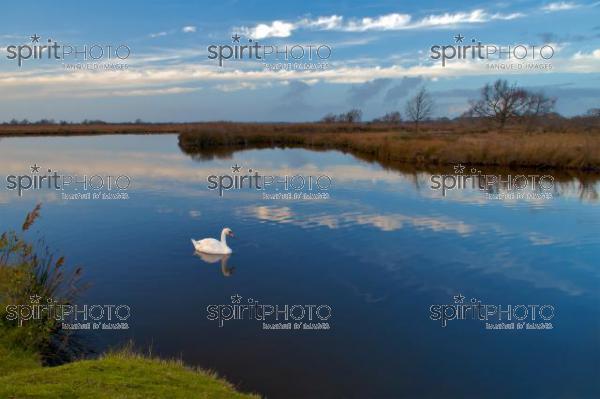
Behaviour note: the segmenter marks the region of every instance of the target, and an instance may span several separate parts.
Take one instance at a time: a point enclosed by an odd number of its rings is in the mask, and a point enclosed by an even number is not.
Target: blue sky
[[[238,1],[200,2],[137,0],[90,2],[71,1],[3,2],[0,32],[0,120],[53,118],[77,121],[82,119],[168,121],[234,120],[241,121],[315,121],[328,112],[341,112],[354,107],[362,109],[366,120],[394,110],[403,111],[406,100],[423,85],[434,95],[437,116],[455,116],[463,112],[482,85],[500,77],[558,98],[557,110],[566,115],[580,114],[600,104],[600,1],[517,1],[513,2],[387,1]],[[33,45],[32,35],[61,44],[79,47],[126,45],[132,52],[126,60],[99,60],[108,64],[118,61],[128,65],[126,70],[67,70],[65,66],[77,64],[82,60],[24,60],[21,68],[9,57],[8,46]],[[227,60],[222,67],[208,57],[210,45],[234,45],[233,34],[241,35],[240,44],[258,43],[263,46],[307,48],[321,46],[331,47],[331,57],[303,62],[328,64],[322,69],[273,71],[256,59]],[[445,67],[431,58],[430,48],[435,45],[459,45],[456,35],[464,36],[464,46],[473,39],[486,45],[503,46],[551,46],[556,51],[550,60],[453,60]],[[490,64],[509,66],[524,64],[550,64],[549,70],[490,70]],[[272,66],[277,61],[271,58],[266,62]]]

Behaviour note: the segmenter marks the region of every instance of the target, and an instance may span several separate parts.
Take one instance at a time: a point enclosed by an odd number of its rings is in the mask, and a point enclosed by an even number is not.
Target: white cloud
[[[573,57],[574,60],[600,60],[600,49],[597,49],[588,54],[580,52],[577,52]]]
[[[168,35],[168,32],[164,31],[160,31],[162,32],[152,33],[149,36],[152,38],[154,38],[166,36]]]
[[[437,15],[431,15],[422,19],[412,27],[418,28],[425,27],[455,26],[454,25],[469,23],[482,23],[488,21],[489,18],[485,11],[480,8],[469,13],[461,12],[452,14],[448,13]]]
[[[188,59],[203,57],[207,54],[205,47],[188,47],[184,48],[154,48],[152,52],[142,53],[144,52],[136,53],[135,56],[127,60],[128,65],[133,66],[142,65],[147,67],[153,64],[158,64],[183,60]]]
[[[174,34],[178,32],[180,30],[176,29],[171,29],[167,31],[162,31],[150,34],[149,37],[152,38],[164,37],[165,36]],[[186,33],[193,33],[197,31],[197,27],[195,26],[189,25],[181,28],[181,32]]]
[[[525,14],[516,12],[518,13],[503,14],[497,13],[492,15],[491,18],[493,20],[510,20],[523,17],[525,16]]]
[[[280,20],[276,20],[270,23],[261,23],[251,28],[245,27],[240,28],[243,33],[255,39],[261,39],[271,37],[289,37],[296,29],[336,30],[350,32],[381,31],[451,27],[463,24],[485,23],[494,20],[510,20],[523,17],[524,13],[499,14],[501,13],[490,14],[481,8],[468,12],[464,12],[437,14],[433,14],[413,22],[413,18],[410,14],[392,13],[374,17],[368,17],[345,20],[343,16],[335,15],[318,17],[313,19],[305,18],[295,22],[288,22]]]
[[[276,20],[269,24],[260,24],[252,28],[248,28],[244,27],[240,29],[244,34],[254,39],[262,39],[270,37],[288,37],[292,34],[290,33],[298,27],[295,24],[278,20]]]
[[[307,19],[303,19],[300,23],[301,26],[311,27],[324,30],[329,30],[338,29],[342,26],[343,18],[342,16],[334,15],[326,17],[323,16],[313,20]]]
[[[578,4],[571,2],[553,2],[555,3],[550,3],[546,5],[541,8],[543,11],[550,12],[562,11],[574,9],[579,7],[579,4]]]
[[[478,24],[488,22],[494,20],[510,20],[526,16],[522,13],[501,14],[497,13],[491,15],[482,9],[477,9],[470,12],[447,13],[438,15],[431,15],[422,19],[416,23],[408,26],[408,28],[414,29],[431,27],[435,28],[444,27],[451,27],[466,24]]]
[[[193,92],[200,90],[200,88],[176,87],[168,87],[170,88],[147,89],[139,89],[116,91],[114,91],[109,95],[114,96],[147,96],[164,95],[179,94]]]
[[[409,24],[411,20],[411,16],[407,14],[392,13],[374,18],[365,17],[360,20],[355,20],[351,21],[345,26],[342,29],[346,31],[356,31],[360,32],[370,30],[394,30],[405,29]]]
[[[573,72],[577,73],[577,72],[581,73],[596,72],[600,71],[600,48],[588,53],[578,52],[573,55],[570,63],[570,67]]]
[[[239,82],[220,84],[216,85],[215,88],[220,91],[225,92],[232,92],[242,90],[252,90],[256,89],[257,85],[255,83],[245,82],[241,81],[243,82]]]
[[[150,66],[146,65],[121,71],[95,71],[65,72],[59,68],[40,70],[16,71],[0,73],[0,91],[11,91],[11,99],[66,96],[92,97],[107,96],[131,96],[176,94],[199,90],[196,87],[203,82],[212,82],[214,88],[222,91],[251,90],[259,85],[280,83],[287,81],[297,80],[335,84],[362,83],[379,78],[401,78],[405,76],[422,76],[430,79],[445,77],[468,76],[497,76],[498,69],[486,68],[485,64],[476,60],[463,60],[459,62],[453,62],[443,68],[437,63],[427,63],[409,66],[403,65],[379,66],[334,66],[327,70],[300,71],[288,70],[277,71],[260,69],[235,69],[230,67],[221,69],[211,64],[200,64],[192,61],[160,66]],[[600,48],[588,53],[579,52],[567,57],[561,57],[558,53],[551,59],[552,69],[543,73],[549,74],[562,73],[597,73],[600,69]],[[522,70],[516,68],[503,70],[507,74],[520,74]],[[503,64],[519,64],[518,60],[502,60]]]

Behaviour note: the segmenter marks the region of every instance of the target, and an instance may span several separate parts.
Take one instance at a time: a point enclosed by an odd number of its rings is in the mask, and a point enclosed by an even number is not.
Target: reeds
[[[591,171],[600,171],[600,125],[593,119],[546,118],[535,123],[507,125],[501,133],[486,121],[461,120],[423,123],[417,135],[410,124],[356,123],[317,123],[277,124],[216,122],[206,123],[158,124],[0,125],[0,136],[50,135],[151,134],[178,133],[181,150],[198,157],[211,156],[211,150],[216,153],[240,148],[299,147],[313,149],[333,149],[350,152],[359,157],[375,160],[383,164],[405,163],[421,166],[437,166],[458,163],[469,165],[563,169]]]
[[[82,270],[79,266],[71,270],[65,270],[65,257],[55,257],[41,238],[31,244],[23,237],[40,216],[41,205],[39,203],[26,217],[20,232],[10,231],[3,233],[0,237],[0,331],[12,337],[11,341],[17,346],[40,353],[44,362],[48,364],[58,364],[66,361],[69,354],[73,352],[74,345],[68,344],[68,334],[60,328],[59,322],[47,313],[40,312],[40,316],[21,322],[6,318],[7,305],[18,306],[30,306],[36,304],[31,300],[36,297],[39,304],[67,305],[71,303],[85,287],[80,281]]]
[[[351,153],[364,159],[377,161],[386,166],[403,163],[419,166],[438,166],[455,164],[552,169],[570,169],[586,171],[600,171],[600,134],[588,133],[563,133],[551,132],[529,133],[514,131],[507,132],[469,133],[443,133],[430,131],[417,134],[405,132],[297,132],[270,130],[242,131],[238,129],[227,131],[187,132],[179,135],[179,146],[185,153],[209,155],[211,150],[251,148],[278,147],[300,147],[310,149],[333,149]]]

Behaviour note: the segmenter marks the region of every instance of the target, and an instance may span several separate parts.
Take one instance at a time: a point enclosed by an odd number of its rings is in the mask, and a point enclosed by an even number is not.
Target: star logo
[[[34,34],[34,35],[29,38],[31,38],[31,42],[34,43],[38,43],[40,38],[41,37],[36,34]]]
[[[455,42],[458,43],[462,43],[465,37],[463,36],[459,33],[458,35],[454,36]]]
[[[464,172],[465,166],[461,165],[463,164],[457,164],[459,165],[455,165],[454,168],[455,173],[463,174],[462,173]]]
[[[40,167],[36,164],[34,164],[34,165],[29,168],[31,168],[31,172],[34,173],[39,173]]]
[[[232,37],[232,42],[237,43],[235,42],[239,43],[240,41],[241,36],[239,36],[236,32]]]
[[[233,166],[232,167],[232,171],[235,173],[239,173],[241,168],[241,167],[237,165],[237,163]]]
[[[462,304],[464,302],[465,296],[459,293],[459,294],[454,296],[454,302],[456,303],[460,303]]]
[[[237,294],[235,295],[233,295],[230,297],[233,304],[239,304],[241,301],[242,297]]]
[[[41,300],[41,296],[37,295],[30,296],[30,302],[34,304],[38,304]]]

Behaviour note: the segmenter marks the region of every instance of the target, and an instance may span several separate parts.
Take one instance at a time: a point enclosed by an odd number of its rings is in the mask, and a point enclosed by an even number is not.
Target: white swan
[[[227,245],[226,240],[226,236],[230,236],[233,237],[234,235],[230,228],[224,228],[221,233],[221,241],[211,238],[206,238],[198,241],[191,239],[192,245],[193,243],[195,250],[202,253],[211,254],[231,254],[232,252],[231,248]]]

